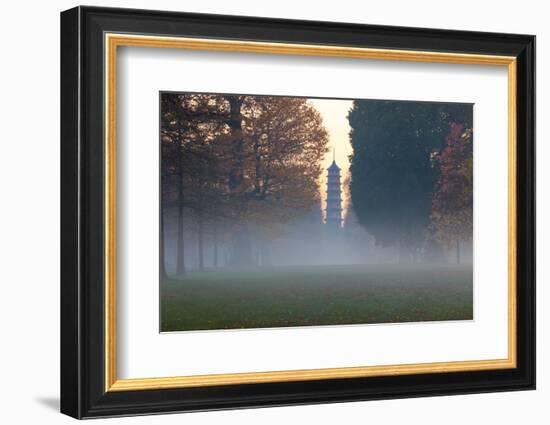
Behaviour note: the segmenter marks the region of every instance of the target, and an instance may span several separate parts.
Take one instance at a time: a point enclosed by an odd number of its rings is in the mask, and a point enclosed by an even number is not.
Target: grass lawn
[[[161,283],[161,331],[203,330],[349,324],[454,320],[467,320],[473,318],[473,288],[471,267],[414,266],[397,269],[391,266],[342,265],[336,266],[281,267],[199,272],[189,272],[179,280],[171,279]]]

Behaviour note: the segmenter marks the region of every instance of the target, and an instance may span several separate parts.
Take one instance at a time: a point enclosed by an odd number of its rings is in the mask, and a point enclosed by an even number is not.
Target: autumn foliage
[[[252,262],[251,232],[264,238],[272,237],[281,231],[281,225],[309,210],[319,199],[318,181],[321,171],[320,162],[327,150],[328,136],[318,112],[303,98],[262,96],[162,93],[161,98],[162,194],[163,210],[177,213],[177,252],[178,274],[185,272],[184,245],[185,223],[192,226],[191,232],[198,234],[199,268],[203,268],[203,242],[207,232],[215,242],[223,237],[232,247],[231,264],[246,265]],[[221,227],[232,231],[218,234]]]
[[[439,169],[439,175],[432,201],[431,220],[431,230],[438,241],[447,245],[456,244],[458,250],[460,241],[472,239],[473,217],[473,157],[472,130],[461,123],[451,122],[449,126],[449,132],[445,139],[445,145],[442,151],[434,159]]]

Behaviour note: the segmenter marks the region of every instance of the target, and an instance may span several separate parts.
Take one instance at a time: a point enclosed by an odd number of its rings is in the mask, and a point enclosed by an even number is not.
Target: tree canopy
[[[377,244],[385,246],[395,245],[399,247],[404,257],[414,256],[423,240],[430,218],[434,188],[438,171],[433,157],[444,147],[444,139],[449,130],[449,122],[460,122],[466,127],[472,127],[471,105],[427,102],[360,100],[355,101],[348,117],[351,128],[351,142],[353,150],[351,157],[351,199],[358,222],[374,236]]]
[[[318,112],[303,98],[263,96],[162,93],[161,104],[162,169],[163,181],[163,207],[178,207],[180,215],[192,216],[196,220],[199,233],[199,245],[205,228],[222,220],[234,229],[230,236],[233,246],[234,263],[245,264],[251,262],[249,227],[254,226],[257,234],[262,234],[267,238],[278,233],[281,224],[302,213],[307,213],[319,200],[318,180],[321,172],[320,161],[327,150],[328,136]]]

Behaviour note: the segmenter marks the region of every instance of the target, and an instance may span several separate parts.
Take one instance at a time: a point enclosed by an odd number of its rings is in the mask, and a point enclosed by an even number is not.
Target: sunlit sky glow
[[[349,157],[352,153],[352,149],[349,136],[350,128],[347,117],[348,113],[352,106],[352,100],[314,99],[307,100],[318,110],[322,117],[324,125],[329,134],[329,151],[326,155],[322,163],[324,169],[320,180],[321,198],[322,198],[321,205],[323,209],[323,216],[326,203],[326,170],[333,161],[333,151],[335,155],[336,164],[341,168],[342,181],[342,186],[349,174]],[[348,204],[348,193],[342,189],[343,209],[343,217],[346,213]]]

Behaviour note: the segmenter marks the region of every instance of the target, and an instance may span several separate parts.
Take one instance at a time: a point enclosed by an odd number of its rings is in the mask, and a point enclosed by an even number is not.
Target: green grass
[[[161,328],[162,332],[171,331],[300,326],[455,320],[472,320],[473,309],[472,267],[412,267],[396,269],[391,266],[346,266],[281,267],[240,270],[230,270],[188,273],[179,280],[169,279],[161,284]]]

